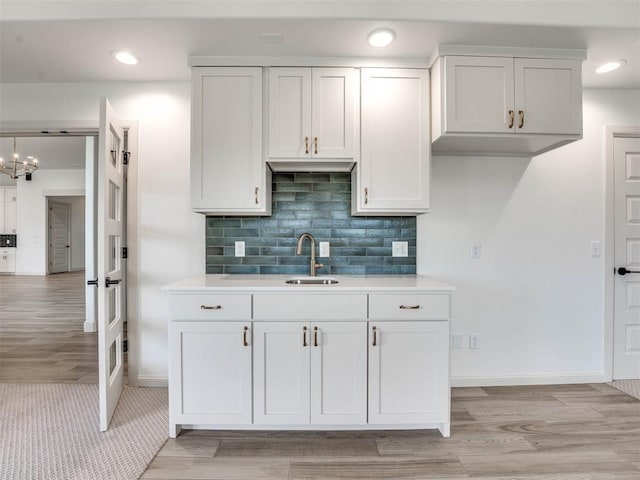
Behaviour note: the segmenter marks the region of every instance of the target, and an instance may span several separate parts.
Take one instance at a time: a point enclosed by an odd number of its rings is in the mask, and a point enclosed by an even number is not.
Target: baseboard
[[[15,275],[30,276],[46,276],[46,272],[38,271],[22,271],[20,272],[15,272]]]
[[[472,387],[495,386],[539,385],[595,383],[604,383],[612,380],[608,376],[601,372],[596,373],[549,375],[532,375],[510,376],[502,376],[498,375],[494,376],[471,377],[451,376],[451,387]]]
[[[164,387],[164,388],[168,387],[168,381],[167,377],[155,376],[139,376],[137,384],[138,387]]]

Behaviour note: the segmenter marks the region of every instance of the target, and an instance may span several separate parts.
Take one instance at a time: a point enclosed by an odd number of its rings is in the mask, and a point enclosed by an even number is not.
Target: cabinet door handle
[[[372,328],[372,336],[373,334],[372,345],[373,347],[377,346],[377,328],[378,327],[374,326]]]
[[[368,204],[368,189],[366,186],[364,189],[364,203],[365,205]]]
[[[201,310],[217,310],[222,309],[222,306],[220,305],[202,305],[200,306]]]
[[[314,328],[314,347],[317,347],[318,345],[318,328],[316,325]]]
[[[308,346],[307,341],[307,328],[305,325],[303,328],[303,347],[304,347]]]
[[[508,112],[509,116],[509,123],[508,128],[511,129],[513,128],[514,124],[514,112],[513,110],[509,110]]]
[[[248,337],[248,332],[249,328],[248,326],[244,326],[243,337],[243,346],[248,347],[246,346],[249,346],[247,335]]]
[[[318,155],[318,137],[314,137],[314,155]]]
[[[309,137],[305,136],[304,140],[305,142],[305,154],[309,154]]]
[[[402,309],[411,309],[409,310],[419,309],[420,307],[420,305],[400,305],[399,308]]]
[[[518,128],[523,128],[525,119],[524,116],[524,111],[519,109],[518,114],[520,118]]]
[[[259,204],[259,187],[255,187],[254,193],[255,199],[255,203],[256,205]]]

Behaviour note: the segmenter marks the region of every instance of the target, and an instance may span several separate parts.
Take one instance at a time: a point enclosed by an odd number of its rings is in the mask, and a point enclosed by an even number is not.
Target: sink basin
[[[284,282],[288,284],[301,285],[329,285],[338,284],[338,279],[331,277],[292,277]]]

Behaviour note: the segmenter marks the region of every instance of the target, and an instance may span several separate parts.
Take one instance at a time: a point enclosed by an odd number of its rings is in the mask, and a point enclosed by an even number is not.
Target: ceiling
[[[493,0],[377,0],[156,0],[152,2],[140,0],[65,0],[0,0],[0,82],[71,82],[172,81],[189,79],[188,57],[194,56],[345,57],[404,58],[426,62],[439,44],[478,45],[540,48],[586,49],[588,57],[583,64],[583,86],[597,88],[640,88],[640,0]],[[391,27],[397,34],[396,41],[387,48],[377,49],[366,44],[366,34],[380,26]],[[116,49],[128,49],[143,60],[135,67],[118,64],[109,54]],[[626,59],[627,66],[607,75],[594,74],[596,66],[611,59]]]

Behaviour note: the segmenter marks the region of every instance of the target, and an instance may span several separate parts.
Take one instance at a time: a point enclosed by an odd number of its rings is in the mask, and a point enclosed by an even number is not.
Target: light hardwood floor
[[[98,362],[97,349],[97,333],[83,333],[85,314],[84,272],[73,272],[44,276],[24,276],[0,275],[0,382],[57,383],[97,383]]]
[[[413,479],[576,480],[640,480],[640,401],[606,384],[568,385],[513,387],[457,388],[452,391],[452,430],[450,438],[442,438],[437,431],[318,432],[268,432],[186,431],[176,439],[169,439],[143,475],[144,479]]]

